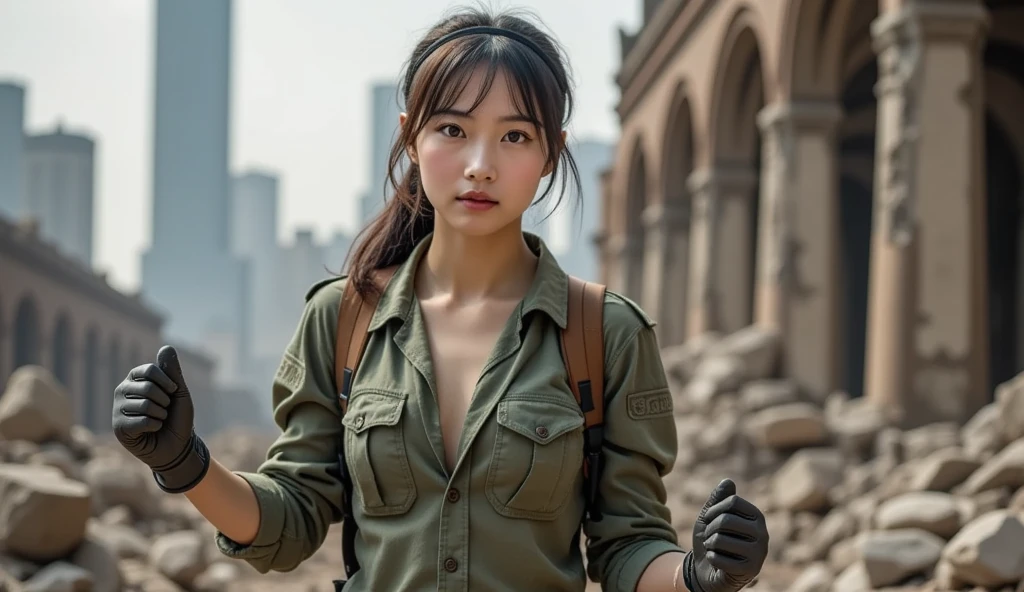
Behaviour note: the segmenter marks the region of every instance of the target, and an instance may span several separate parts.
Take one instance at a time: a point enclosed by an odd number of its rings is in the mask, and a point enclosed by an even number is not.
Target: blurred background
[[[530,212],[526,227],[544,237],[567,272],[605,284],[638,302],[656,321],[678,417],[680,460],[665,482],[681,538],[717,479],[729,475],[769,514],[774,550],[760,590],[965,589],[1022,590],[1024,573],[1024,410],[1024,244],[1024,1],[1006,0],[523,0],[489,4],[531,8],[567,49],[574,72],[578,107],[568,134],[583,178],[581,208]],[[163,342],[177,346],[198,408],[197,429],[231,468],[255,471],[275,433],[269,398],[271,380],[312,284],[340,271],[355,234],[383,203],[386,159],[402,107],[395,84],[417,37],[457,2],[386,0],[354,6],[326,0],[0,0],[0,389],[0,507],[19,490],[27,496],[17,520],[0,517],[0,588],[48,589],[71,581],[82,589],[255,589],[256,581],[316,590],[341,568],[337,532],[300,574],[238,581],[245,564],[219,561],[206,524],[179,497],[161,496],[109,438],[112,391],[132,367],[152,360]]]

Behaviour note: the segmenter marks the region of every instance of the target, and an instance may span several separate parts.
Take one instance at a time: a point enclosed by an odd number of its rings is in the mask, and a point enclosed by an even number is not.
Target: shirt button
[[[539,437],[543,438],[547,438],[549,434],[548,428],[544,426],[540,426],[536,428],[536,432]]]
[[[454,572],[458,569],[458,565],[457,561],[453,558],[449,558],[444,561],[444,567],[446,571],[450,572]]]
[[[451,503],[455,503],[459,501],[460,497],[460,493],[456,488],[452,488],[447,491],[446,497],[447,501]]]
[[[355,422],[356,427],[362,427],[364,420],[363,416],[360,416],[356,417]]]

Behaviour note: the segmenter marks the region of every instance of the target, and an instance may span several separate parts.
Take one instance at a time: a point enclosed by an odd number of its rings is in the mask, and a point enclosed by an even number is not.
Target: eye
[[[518,131],[510,131],[506,136],[510,142],[519,144],[527,142],[530,138],[524,132]]]
[[[451,124],[442,124],[438,129],[442,135],[450,138],[454,138],[459,137],[462,131],[457,125]]]

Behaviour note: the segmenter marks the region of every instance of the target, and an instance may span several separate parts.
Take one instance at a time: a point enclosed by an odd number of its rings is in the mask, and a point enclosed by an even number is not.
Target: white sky
[[[335,228],[355,230],[357,196],[366,184],[369,85],[376,80],[394,81],[416,38],[449,7],[466,3],[449,0],[374,0],[366,3],[341,0],[234,0],[232,172],[260,166],[281,174],[280,238],[287,241],[297,226],[311,227],[322,240]],[[60,118],[68,131],[89,133],[97,140],[95,254],[97,267],[108,271],[111,283],[124,290],[138,287],[140,257],[150,238],[153,33],[154,0],[0,0],[0,79],[26,84],[26,129],[31,133],[50,130]],[[619,66],[618,25],[633,31],[640,24],[641,0],[502,0],[489,3],[497,8],[512,5],[532,8],[567,48],[577,83],[577,113],[569,133],[613,140],[618,129],[614,108],[619,95],[612,79]]]

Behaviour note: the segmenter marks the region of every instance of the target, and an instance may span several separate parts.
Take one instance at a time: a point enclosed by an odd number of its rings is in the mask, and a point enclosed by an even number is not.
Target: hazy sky
[[[369,84],[379,80],[394,81],[415,40],[449,7],[467,3],[453,0],[374,0],[366,3],[337,0],[234,0],[231,160],[232,173],[258,166],[281,174],[280,236],[284,241],[299,226],[312,227],[321,239],[337,228],[355,230],[357,194],[366,186]],[[51,130],[60,118],[68,131],[90,133],[97,141],[95,256],[97,266],[108,271],[112,285],[133,290],[139,282],[139,258],[150,238],[152,101],[155,0],[0,0],[0,78],[26,85],[26,128],[31,134]],[[578,109],[570,134],[614,140],[617,128],[614,107],[619,95],[612,79],[619,66],[618,25],[634,31],[640,20],[642,0],[491,0],[491,7],[520,6],[533,9],[567,48],[577,83]]]

